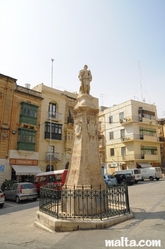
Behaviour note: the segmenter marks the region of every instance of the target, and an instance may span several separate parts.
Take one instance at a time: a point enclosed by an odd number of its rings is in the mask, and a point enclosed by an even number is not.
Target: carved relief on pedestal
[[[88,131],[89,137],[94,139],[96,137],[97,131],[97,127],[94,120],[88,120]]]
[[[79,139],[81,137],[82,131],[82,122],[83,121],[79,120],[75,123],[74,129],[75,133],[75,138]]]

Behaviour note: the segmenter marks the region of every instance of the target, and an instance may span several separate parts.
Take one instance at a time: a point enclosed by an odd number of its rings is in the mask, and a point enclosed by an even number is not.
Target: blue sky
[[[0,73],[17,79],[17,84],[23,86],[28,82],[33,87],[38,84],[43,83],[51,87],[51,59],[54,58],[53,67],[53,87],[62,90],[68,90],[72,92],[78,92],[80,83],[78,79],[79,70],[86,64],[87,64],[92,73],[93,79],[91,83],[91,94],[99,99],[100,105],[111,106],[132,99],[146,102],[157,106],[158,117],[165,117],[165,100],[164,100],[165,88],[165,0],[14,0],[0,0]]]

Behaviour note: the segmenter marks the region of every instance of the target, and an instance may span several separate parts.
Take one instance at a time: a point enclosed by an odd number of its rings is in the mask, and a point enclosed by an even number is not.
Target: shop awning
[[[12,165],[12,167],[15,171],[17,176],[18,175],[35,175],[42,172],[40,168],[37,166],[28,166],[16,165]]]
[[[143,163],[137,163],[142,167],[140,168],[145,168],[152,167],[152,165],[151,164]]]

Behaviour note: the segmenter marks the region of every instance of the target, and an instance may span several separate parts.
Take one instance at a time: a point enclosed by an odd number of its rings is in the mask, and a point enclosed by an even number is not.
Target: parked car
[[[19,182],[21,183],[16,183],[11,186],[8,188],[4,190],[5,199],[14,200],[18,203],[23,200],[31,199],[33,200],[37,200],[38,195],[35,187],[33,183],[27,182]]]
[[[114,175],[117,180],[118,184],[124,184],[125,183],[129,185],[133,185],[135,182],[135,180],[133,176],[129,173],[122,174],[114,173]]]
[[[117,185],[117,181],[115,177],[112,175],[107,174],[103,175],[105,183],[108,185]]]
[[[129,173],[134,177],[135,183],[137,183],[142,180],[142,176],[140,171],[141,170],[136,168],[134,169],[120,170],[115,171],[115,173],[122,174]]]
[[[3,191],[0,189],[0,207],[3,207],[4,203],[5,203],[5,199]]]

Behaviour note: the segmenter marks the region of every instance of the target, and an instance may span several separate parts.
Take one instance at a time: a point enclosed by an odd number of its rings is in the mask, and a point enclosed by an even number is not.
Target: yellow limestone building
[[[133,100],[130,100],[125,102],[108,108],[104,107],[101,107],[99,114],[100,127],[99,128],[101,142],[100,143],[100,154],[102,157],[102,167],[104,167],[104,173],[112,173],[117,170],[124,169],[128,169],[135,168],[139,166],[143,167],[148,166],[161,166],[161,160],[160,145],[163,143],[159,137],[159,127],[156,106],[142,102],[137,101]]]
[[[28,178],[28,180],[32,180],[34,175],[41,171],[38,166],[39,137],[39,128],[38,124],[40,123],[40,109],[42,98],[40,93],[36,91],[30,89],[28,84],[24,87],[17,85],[17,80],[8,76],[0,74],[0,185],[5,179],[9,180],[11,179],[19,181],[23,181]]]
[[[32,88],[37,91],[41,92],[43,99],[41,109],[40,135],[39,154],[39,166],[42,171],[46,171],[62,169],[68,168],[70,159],[71,151],[72,153],[73,139],[74,133],[73,129],[74,119],[72,111],[77,102],[76,98],[78,94],[65,91],[61,91],[47,86],[42,83]]]

